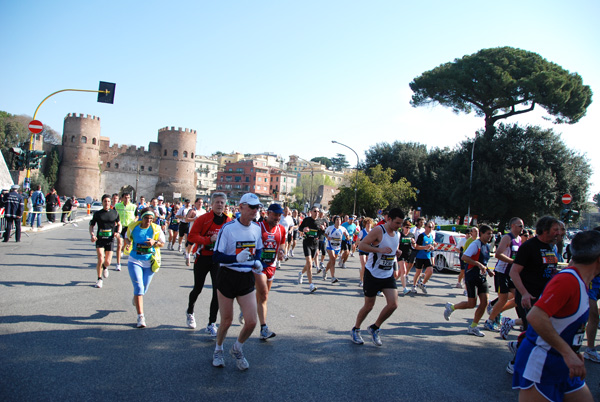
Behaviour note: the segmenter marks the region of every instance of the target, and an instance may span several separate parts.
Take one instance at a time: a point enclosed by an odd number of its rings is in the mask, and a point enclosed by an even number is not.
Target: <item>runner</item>
[[[187,212],[184,219],[188,226],[186,233],[186,240],[185,244],[184,257],[186,266],[190,266],[190,257],[194,244],[188,240],[187,235],[189,229],[193,224],[195,220],[207,212],[202,208],[204,202],[202,198],[197,198],[194,203],[193,208]],[[180,237],[181,235],[181,227],[180,229]]]
[[[212,210],[196,219],[189,233],[189,241],[196,245],[194,250],[196,257],[194,264],[194,286],[189,295],[188,307],[186,312],[187,324],[189,328],[196,329],[196,322],[194,314],[194,307],[198,297],[202,291],[204,286],[207,274],[210,273],[212,288],[212,297],[210,305],[208,324],[205,331],[215,338],[217,334],[216,320],[219,307],[218,303],[217,288],[217,279],[219,264],[213,261],[214,247],[219,232],[225,223],[229,222],[233,219],[224,214],[227,200],[227,196],[221,192],[216,192],[211,195],[211,200]]]
[[[178,237],[179,228],[180,222],[177,214],[181,207],[179,203],[173,205],[173,206],[167,217],[168,233],[169,237],[168,238],[167,246],[167,250],[174,250],[174,245]]]
[[[472,243],[461,258],[468,264],[465,274],[465,284],[467,291],[468,300],[455,305],[451,303],[446,303],[444,314],[444,318],[448,321],[450,316],[455,310],[475,308],[477,297],[479,297],[479,305],[475,311],[473,320],[466,333],[480,337],[486,336],[477,327],[479,322],[485,311],[488,299],[488,287],[486,275],[494,276],[493,271],[487,267],[487,263],[490,257],[489,243],[493,236],[493,231],[491,227],[487,225],[481,225],[479,231],[481,234],[480,238]]]
[[[323,272],[323,279],[327,280],[327,270],[329,270],[331,274],[331,284],[339,282],[335,275],[335,263],[338,255],[341,249],[342,239],[349,234],[344,227],[340,226],[341,222],[341,218],[338,216],[334,216],[334,225],[330,226],[326,229],[324,234],[326,239],[326,249],[329,256],[328,264]]]
[[[137,207],[130,202],[131,197],[130,193],[125,192],[121,196],[121,201],[113,206],[119,215],[119,219],[121,223],[122,230],[121,231],[120,236],[117,236],[117,254],[116,256],[117,262],[115,270],[117,271],[121,271],[121,264],[122,252],[124,244],[124,239],[126,238],[127,226],[135,220],[136,208]]]
[[[257,311],[257,304],[255,292],[255,281],[253,272],[262,272],[262,264],[259,259],[263,248],[261,231],[259,225],[252,222],[256,215],[257,209],[262,206],[256,194],[248,193],[241,197],[239,206],[240,218],[226,224],[219,231],[215,246],[213,261],[220,263],[217,281],[217,291],[221,321],[217,334],[217,340],[212,363],[214,367],[224,367],[224,360],[223,343],[233,319],[233,303],[236,298],[245,319],[244,324],[235,343],[229,352],[236,360],[237,368],[242,371],[249,368],[249,364],[243,353],[243,344],[251,335],[256,325]]]
[[[351,340],[356,344],[364,344],[359,328],[373,308],[379,291],[383,293],[386,299],[386,305],[382,310],[374,324],[368,327],[369,332],[375,345],[382,346],[382,342],[380,338],[380,327],[398,307],[398,295],[396,282],[394,278],[393,267],[397,257],[400,253],[399,248],[399,237],[398,230],[403,222],[404,214],[400,209],[394,208],[389,211],[387,222],[373,229],[360,243],[359,249],[369,253],[364,278],[364,305],[358,312],[355,324],[351,331]]]
[[[284,212],[280,219],[280,224],[285,228],[286,232],[286,241],[283,249],[286,261],[289,259],[290,255],[289,256],[291,245],[292,233],[294,226],[294,221],[291,215],[289,207],[285,207]]]
[[[415,266],[416,269],[413,281],[412,293],[416,293],[417,282],[423,294],[427,294],[427,288],[426,284],[433,274],[433,265],[431,261],[431,251],[434,250],[437,245],[431,232],[432,232],[434,225],[432,221],[428,221],[425,226],[424,232],[419,235],[417,239],[415,249],[417,250]],[[421,281],[420,279],[421,273],[424,268],[425,270],[425,278]]]
[[[319,211],[318,207],[311,208],[309,217],[304,218],[299,228],[299,231],[304,233],[303,248],[306,262],[302,271],[298,271],[298,284],[303,284],[303,276],[306,272],[309,283],[309,290],[311,294],[318,289],[312,282],[312,261],[315,256],[318,245],[318,235],[326,229],[324,224],[319,225],[316,220]]]
[[[358,287],[363,287],[363,283],[365,267],[368,255],[368,253],[363,251],[359,249],[359,258],[361,266],[359,275],[360,279]],[[358,242],[362,241],[367,235],[371,230],[373,222],[373,219],[367,217],[363,221],[364,228],[359,232],[358,237]]]
[[[185,199],[182,207],[178,211],[176,217],[179,223],[178,226],[178,237],[179,235],[178,244],[178,252],[182,252],[183,248],[185,248],[187,243],[188,238],[188,234],[190,227],[190,223],[186,221],[186,217],[192,209],[191,202],[189,199]],[[183,241],[183,247],[181,246]],[[188,265],[188,263],[185,264]]]
[[[108,278],[109,274],[108,268],[111,264],[112,252],[112,246],[113,238],[120,235],[121,229],[121,225],[118,212],[111,208],[111,196],[105,193],[102,197],[102,203],[103,209],[95,212],[89,224],[89,231],[92,243],[96,243],[97,261],[97,281],[95,285],[96,288],[103,288],[103,278]],[[95,225],[98,226],[96,235],[93,234]]]
[[[350,216],[346,222],[342,223],[342,227],[346,228],[347,234],[342,241],[341,250],[340,260],[340,264],[341,268],[345,269],[346,265],[345,264],[353,248],[354,240],[353,242],[354,237],[357,227],[354,222],[355,216]]]
[[[324,232],[319,234],[318,242],[319,240],[318,247],[318,253],[320,261],[317,270],[317,274],[321,273],[325,268],[324,264],[324,260],[327,255],[327,252],[325,248],[325,241],[326,241]],[[318,214],[317,224],[318,226],[323,225],[327,228],[332,225],[333,223],[330,224],[325,215],[324,211],[320,210]],[[316,264],[317,262],[317,258],[313,263]]]
[[[403,288],[403,294],[405,295],[411,292],[411,290],[407,285],[407,273],[409,268],[408,265],[414,263],[414,255],[411,251],[416,244],[414,234],[410,232],[411,222],[408,218],[404,220],[400,234],[400,244],[399,248],[402,253],[398,259],[398,269],[396,272],[395,279],[397,280],[400,278]]]

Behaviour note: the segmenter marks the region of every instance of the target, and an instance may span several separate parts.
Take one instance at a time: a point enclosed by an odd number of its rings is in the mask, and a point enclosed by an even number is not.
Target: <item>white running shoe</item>
[[[102,279],[98,279],[95,285],[96,288],[102,288],[103,284],[103,280]]]
[[[294,253],[292,249],[289,254],[290,254],[290,257],[294,257]]]
[[[138,315],[137,324],[137,328],[144,328],[146,327],[146,323],[145,318],[143,314],[139,314],[141,315]]]
[[[344,269],[346,269],[346,265],[347,264],[343,263],[341,268]]]
[[[115,271],[121,271],[121,264],[117,264],[115,268]]]
[[[298,283],[300,286],[303,282],[303,275],[302,271],[299,271],[298,274]]]
[[[237,350],[232,346],[231,350],[230,351],[230,355],[236,359],[236,363],[237,367],[240,371],[244,371],[248,369],[249,368],[249,364],[247,360],[245,358],[242,351],[241,350]]]
[[[107,268],[103,268],[102,272],[102,276],[105,278],[108,278],[109,276],[109,270]]]
[[[195,319],[194,314],[187,314],[187,324],[188,328],[195,329],[197,325]]]
[[[309,289],[310,293],[314,293],[317,289],[317,287],[313,284],[311,283],[309,287]]]
[[[600,356],[595,348],[591,348],[587,347],[586,348],[584,352],[584,358],[591,361],[596,363],[600,363]]]
[[[337,278],[333,277],[331,279],[331,284],[338,283],[339,281]]]
[[[274,332],[270,331],[267,325],[266,325],[260,329],[260,339],[262,340],[266,340],[275,337],[276,335]]]
[[[185,256],[185,262],[186,266],[190,266],[190,258],[189,254],[186,253]]]
[[[217,335],[217,328],[216,323],[212,323],[206,326],[206,333],[208,333],[212,336],[210,337],[216,337]]]
[[[411,291],[411,289],[407,287],[404,287],[403,290],[403,295],[409,294]]]
[[[479,337],[483,337],[486,335],[480,331],[479,328],[469,326],[468,329],[468,334],[470,334]]]
[[[224,351],[222,350],[215,350],[213,356],[213,363],[212,363],[214,367],[225,367],[224,356]]]
[[[444,312],[443,314],[446,321],[449,321],[450,316],[453,312],[453,304],[448,302],[449,303],[446,303]]]

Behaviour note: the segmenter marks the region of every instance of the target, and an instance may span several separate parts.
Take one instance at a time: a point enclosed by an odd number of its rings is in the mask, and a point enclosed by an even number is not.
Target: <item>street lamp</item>
[[[358,180],[359,162],[359,158],[357,153],[350,147],[337,141],[333,140],[331,142],[343,146],[349,149],[353,152],[354,152],[357,158],[356,174],[355,185],[354,206],[353,211],[353,215],[355,215],[356,211],[357,192]]]
[[[467,214],[469,221],[471,217],[471,201],[472,183],[473,173],[474,159],[475,139],[474,139],[472,147],[471,161],[470,172],[469,191],[468,200],[468,210]]]

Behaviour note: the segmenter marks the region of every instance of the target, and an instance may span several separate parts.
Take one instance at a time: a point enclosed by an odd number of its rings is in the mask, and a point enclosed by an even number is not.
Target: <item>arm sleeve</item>
[[[188,240],[192,243],[200,245],[207,245],[211,243],[209,236],[204,236],[200,234],[201,229],[206,219],[204,216],[210,216],[207,214],[201,216],[193,222],[192,226],[188,235]]]

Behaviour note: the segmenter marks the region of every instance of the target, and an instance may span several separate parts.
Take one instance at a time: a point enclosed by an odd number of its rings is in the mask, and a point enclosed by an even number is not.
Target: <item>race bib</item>
[[[571,346],[573,350],[577,353],[579,353],[580,348],[583,343],[585,335],[585,324],[582,324],[578,329],[575,335],[574,336],[573,341]]]
[[[98,238],[107,238],[112,237],[113,231],[112,233],[112,229],[99,229],[98,232]]]
[[[379,267],[380,269],[385,270],[389,270],[393,267],[395,259],[395,255],[382,255],[380,260]]]
[[[136,252],[138,255],[142,255],[149,254],[152,252],[152,246],[151,246],[144,244],[136,244]]]
[[[245,249],[249,249],[251,253],[250,261],[254,260],[254,254],[256,246],[256,242],[254,241],[239,241],[237,242],[236,243],[236,255],[238,254]]]
[[[406,237],[401,239],[401,244],[406,245],[410,245],[411,243],[411,238]]]
[[[312,238],[317,237],[317,232],[318,234],[317,230],[313,229],[311,229],[306,233],[307,237],[308,237]]]
[[[331,239],[330,242],[331,246],[337,248],[341,246],[341,240],[337,239]]]
[[[276,258],[276,248],[267,248],[265,247],[262,251],[261,257],[261,261],[266,264],[270,264],[274,262]]]

